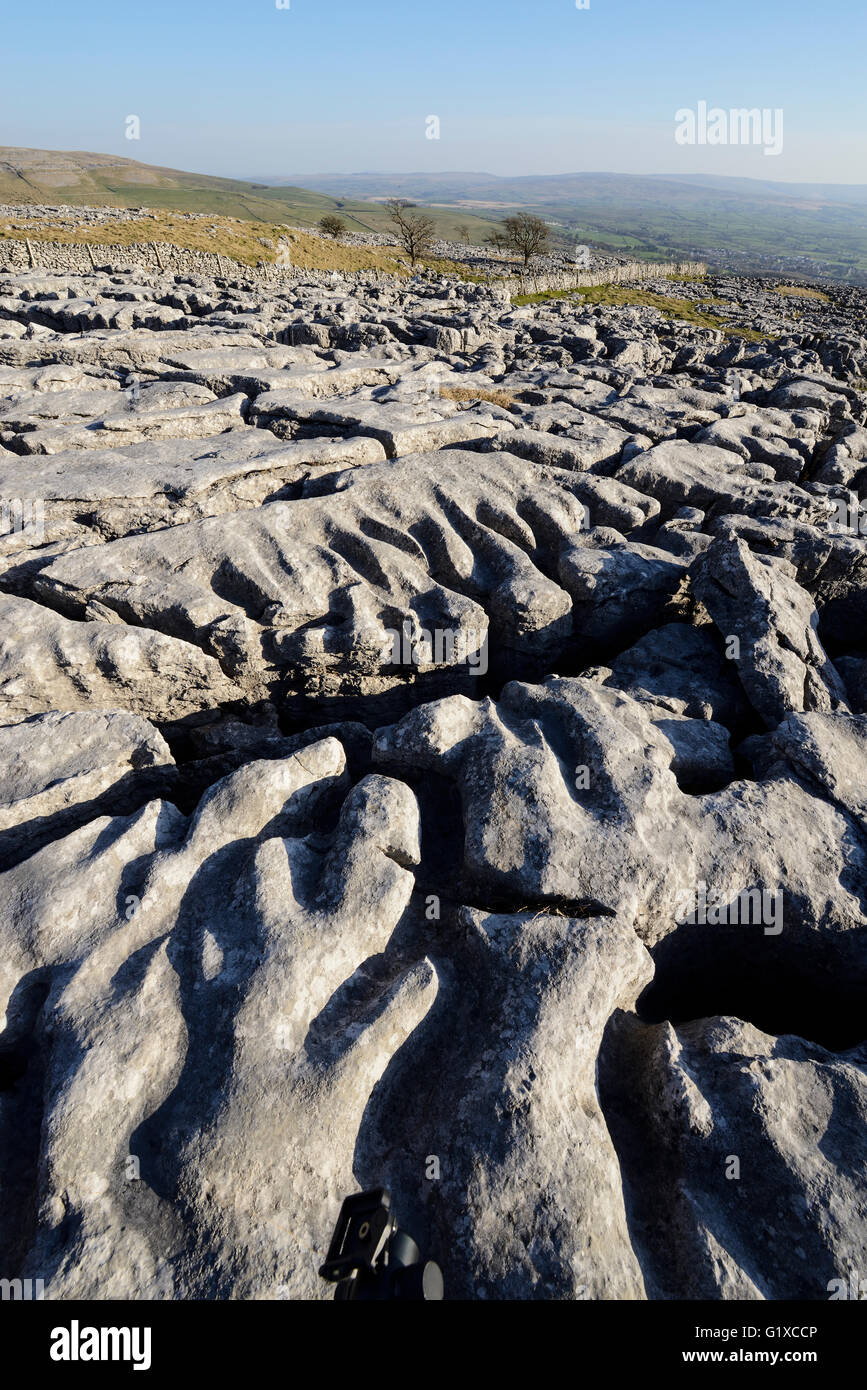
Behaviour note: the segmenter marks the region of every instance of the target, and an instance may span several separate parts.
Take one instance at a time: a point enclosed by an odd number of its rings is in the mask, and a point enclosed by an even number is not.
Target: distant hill
[[[202,212],[271,224],[283,222],[304,227],[314,226],[325,213],[338,212],[351,231],[387,231],[387,216],[381,206],[290,185],[272,187],[258,181],[225,178],[148,165],[126,157],[79,151],[54,151],[0,146],[0,203],[140,207],[181,212]],[[489,218],[451,209],[430,208],[439,235],[447,239],[459,239],[458,224],[467,223],[473,228],[472,241],[480,241],[495,225]]]
[[[499,216],[520,207],[535,212],[576,238],[640,256],[663,258],[670,253],[695,254],[723,268],[769,273],[782,271],[867,284],[867,185],[792,184],[704,175],[652,176],[598,173],[505,177],[482,173],[366,173],[304,175],[305,185],[320,192],[359,201],[394,196]]]
[[[569,201],[577,197],[644,196],[661,193],[680,199],[690,199],[697,186],[712,189],[721,195],[750,197],[757,199],[800,202],[804,200],[867,205],[867,184],[838,185],[800,184],[708,175],[635,175],[598,172],[547,175],[503,176],[480,172],[453,172],[435,173],[362,172],[348,175],[310,174],[303,176],[304,185],[324,192],[350,194],[361,199],[395,193],[417,198],[450,197],[473,200],[494,198],[513,204],[529,201]],[[262,182],[276,186],[300,181],[288,178],[263,178]]]
[[[867,184],[801,184],[752,179],[705,175],[681,175],[677,181],[751,195],[762,195],[769,198],[800,201],[831,202],[867,206]]]

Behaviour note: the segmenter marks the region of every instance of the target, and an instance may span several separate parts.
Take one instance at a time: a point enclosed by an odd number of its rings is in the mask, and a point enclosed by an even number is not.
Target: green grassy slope
[[[314,226],[325,213],[338,212],[350,230],[387,232],[387,213],[380,204],[342,198],[293,186],[270,187],[250,181],[228,179],[147,165],[131,159],[85,152],[41,151],[0,146],[0,202],[30,205],[49,203],[94,206],[140,207],[167,211],[214,214],[270,224],[283,223],[305,227]],[[460,210],[431,207],[425,210],[436,223],[437,233],[446,239],[458,239],[458,224],[467,223],[472,229],[472,242],[479,242],[495,225],[489,218]]]

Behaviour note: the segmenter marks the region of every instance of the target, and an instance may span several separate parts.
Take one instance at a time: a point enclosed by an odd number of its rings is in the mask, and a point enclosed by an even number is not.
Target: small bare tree
[[[525,269],[533,256],[548,250],[550,234],[548,227],[542,219],[530,213],[520,213],[504,220],[506,243],[517,251],[523,256]]]
[[[458,224],[456,229],[461,240],[465,244],[471,244],[472,236],[472,230],[469,224],[463,223],[462,224]]]
[[[413,269],[419,258],[430,252],[436,233],[436,228],[433,220],[420,212],[411,210],[412,205],[403,200],[395,199],[386,203],[392,225],[399,243],[409,258]]]
[[[497,231],[493,231],[484,238],[486,244],[497,250],[502,251],[506,249],[509,243],[505,234]]]

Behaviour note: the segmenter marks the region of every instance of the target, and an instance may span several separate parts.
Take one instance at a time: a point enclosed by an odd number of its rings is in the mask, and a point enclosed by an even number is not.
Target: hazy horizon
[[[608,168],[519,171],[512,170],[504,173],[495,173],[489,169],[452,168],[439,170],[380,168],[322,169],[308,170],[302,174],[292,171],[285,173],[246,173],[214,174],[213,170],[199,169],[192,172],[247,181],[287,180],[296,177],[348,178],[367,177],[444,177],[448,176],[496,178],[506,180],[584,177],[641,177],[676,180],[693,179],[715,179],[753,182],[757,184],[775,184],[781,187],[803,187],[831,188],[840,187],[867,188],[867,175],[859,180],[789,180],[761,178],[757,175],[720,175],[714,170],[699,170],[688,172],[633,170],[616,170]]]

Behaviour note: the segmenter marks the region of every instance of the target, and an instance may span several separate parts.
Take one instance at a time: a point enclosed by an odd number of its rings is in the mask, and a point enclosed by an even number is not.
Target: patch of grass
[[[747,341],[754,343],[771,342],[776,340],[776,335],[763,334],[756,330],[739,327],[723,327],[723,331],[727,336],[734,337],[740,337]]]
[[[276,259],[278,243],[282,237],[288,242],[293,263],[303,269],[338,269],[397,268],[397,255],[382,255],[386,248],[343,247],[304,233],[290,231],[278,224],[257,223],[231,218],[207,217],[189,219],[169,213],[154,213],[128,221],[111,220],[105,223],[72,227],[52,223],[18,220],[0,230],[0,236],[9,239],[92,245],[131,245],[137,243],[166,243],[182,249],[208,252],[226,257],[248,266],[254,266],[261,260],[272,263]]]
[[[483,388],[476,388],[447,386],[440,388],[439,394],[441,398],[457,402],[464,401],[484,401],[510,410],[515,405],[515,397],[512,393],[502,390],[487,390]]]
[[[552,300],[573,298],[582,292],[578,290],[552,290],[537,293],[511,296],[511,302],[514,306],[521,307],[534,305]]]
[[[540,292],[536,294],[514,296],[512,302],[517,305],[530,305],[563,298],[578,298],[585,304],[604,306],[638,306],[653,307],[670,316],[677,317],[701,326],[718,328],[722,326],[713,316],[700,313],[694,301],[662,295],[656,292],[643,289],[639,285],[608,284],[599,286],[577,288],[572,290]]]
[[[825,304],[830,303],[829,297],[823,293],[810,287],[805,287],[785,285],[778,285],[774,287],[777,294],[799,297],[804,297],[814,299]]]
[[[768,341],[770,337],[751,329],[731,326],[714,315],[704,312],[691,300],[666,296],[642,289],[640,285],[618,285],[611,284],[563,291],[549,291],[531,295],[513,296],[513,305],[532,305],[551,300],[579,297],[583,303],[604,306],[643,306],[656,308],[668,317],[700,327],[721,331],[728,336],[738,336],[752,342]],[[719,300],[705,300],[697,303],[706,304],[724,302]]]

